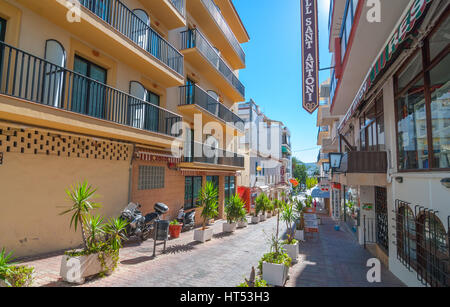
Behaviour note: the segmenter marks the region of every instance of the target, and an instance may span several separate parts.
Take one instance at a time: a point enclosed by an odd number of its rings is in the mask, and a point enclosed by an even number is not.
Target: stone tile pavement
[[[249,274],[252,266],[256,267],[261,256],[269,250],[267,237],[276,227],[276,218],[272,218],[267,221],[241,229],[231,235],[222,233],[222,221],[218,221],[212,226],[214,230],[214,239],[204,244],[192,242],[193,232],[183,233],[179,239],[168,241],[167,254],[161,254],[162,244],[157,247],[157,258],[152,258],[154,243],[150,240],[140,245],[130,244],[120,251],[120,264],[112,276],[104,278],[95,278],[81,286],[88,287],[116,287],[120,286],[131,287],[174,287],[178,286],[195,287],[233,287],[242,282]],[[325,217],[319,239],[309,240],[300,246],[301,257],[299,263],[291,268],[287,286],[292,287],[329,286],[399,286],[403,285],[393,275],[384,268],[382,272],[382,284],[374,285],[367,282],[365,278],[367,270],[366,262],[371,255],[356,243],[350,233],[345,231],[337,232],[333,230],[333,223]],[[36,270],[35,286],[58,287],[74,286],[59,280],[59,269],[62,255],[54,255],[49,257],[22,262],[34,266]],[[285,226],[280,222],[280,230],[285,231]]]

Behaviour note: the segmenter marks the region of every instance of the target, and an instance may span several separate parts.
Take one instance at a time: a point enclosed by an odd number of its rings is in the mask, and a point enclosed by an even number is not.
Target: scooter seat
[[[153,213],[147,214],[145,217],[145,223],[149,223],[153,221],[158,218],[158,214],[154,212]]]

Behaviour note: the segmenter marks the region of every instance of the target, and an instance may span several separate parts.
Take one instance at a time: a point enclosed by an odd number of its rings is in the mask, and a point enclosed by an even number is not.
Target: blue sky
[[[318,130],[316,126],[317,112],[311,115],[302,108],[301,75],[301,39],[300,0],[283,0],[279,1],[267,0],[232,0],[246,27],[251,39],[249,43],[243,44],[246,55],[247,68],[240,72],[240,78],[246,88],[246,100],[252,98],[269,118],[281,121],[291,130],[293,155],[304,162],[316,162],[319,149],[317,145],[317,136]],[[320,64],[321,68],[329,67],[331,62],[331,56],[328,52],[328,22],[329,0],[318,0],[319,16]],[[329,77],[330,71],[322,71],[319,76],[321,82]]]

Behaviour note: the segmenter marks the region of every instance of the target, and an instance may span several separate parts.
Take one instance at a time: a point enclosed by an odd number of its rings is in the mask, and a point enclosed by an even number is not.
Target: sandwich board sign
[[[316,212],[314,208],[308,208],[306,209],[305,210],[304,216],[305,224],[305,232],[308,233],[318,233],[319,231],[319,227]]]

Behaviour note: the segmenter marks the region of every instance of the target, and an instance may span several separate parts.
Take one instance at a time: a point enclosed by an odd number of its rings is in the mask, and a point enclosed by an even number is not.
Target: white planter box
[[[263,262],[263,280],[265,280],[269,285],[283,287],[285,284],[287,280],[289,269],[288,267],[283,264],[274,264]]]
[[[258,217],[260,218],[260,222],[266,221],[266,214],[262,214]]]
[[[244,220],[246,221],[242,221],[238,222],[237,227],[240,228],[246,228],[248,225],[248,220]]]
[[[305,241],[304,236],[304,231],[302,230],[297,230],[295,234],[295,239],[299,241],[303,242]]]
[[[86,256],[70,257],[66,255],[63,256],[61,262],[60,275],[64,281],[71,283],[80,284],[84,284],[85,278],[98,274],[104,270],[97,254],[94,254]],[[105,263],[108,268],[114,267],[112,256],[107,256],[105,259]],[[104,274],[111,275],[113,271],[109,270]]]
[[[289,245],[287,244],[283,246],[286,251],[286,252],[290,258],[291,258],[294,263],[296,263],[299,255],[299,244],[297,243]]]
[[[272,213],[266,213],[266,215],[267,219],[271,218],[273,216]]]
[[[254,224],[258,224],[260,222],[260,218],[258,215],[257,217],[253,216],[251,220],[252,223]]]
[[[199,229],[194,230],[194,241],[202,242],[203,243],[212,239],[213,233],[213,229],[211,228],[209,228],[205,230]]]
[[[236,231],[237,227],[237,223],[233,223],[229,224],[230,223],[224,223],[223,226],[223,232],[228,233],[232,233]]]
[[[0,288],[7,287],[8,287],[6,283],[2,280],[0,280]]]

